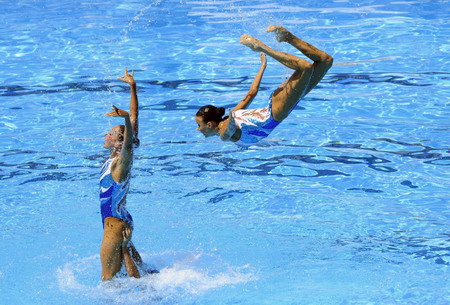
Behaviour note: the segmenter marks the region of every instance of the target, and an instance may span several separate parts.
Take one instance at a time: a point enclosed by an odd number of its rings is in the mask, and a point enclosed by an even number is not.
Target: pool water
[[[245,1],[70,1],[32,1],[0,2],[4,18],[0,30],[0,104],[0,179],[2,183],[0,205],[1,241],[0,290],[2,304],[450,304],[450,171],[450,80],[449,0],[388,1],[384,0],[350,1],[249,0]],[[278,42],[264,29],[271,24],[282,25],[333,56],[335,64],[320,84],[303,99],[289,117],[261,145],[244,148],[214,139],[206,139],[197,131],[193,116],[200,106],[211,103],[230,109],[245,95],[259,66],[259,55],[239,44],[240,34],[247,33],[286,53],[296,51]],[[127,86],[117,80],[125,67],[135,71],[140,105],[140,136],[142,145],[137,152],[127,207],[135,219],[134,243],[148,264],[160,269],[160,273],[137,279],[121,278],[101,284],[99,250],[102,234],[98,195],[99,168],[109,154],[102,149],[103,134],[120,120],[103,117],[112,104],[126,108],[130,99]],[[270,58],[254,107],[264,107],[271,93],[291,72]]]

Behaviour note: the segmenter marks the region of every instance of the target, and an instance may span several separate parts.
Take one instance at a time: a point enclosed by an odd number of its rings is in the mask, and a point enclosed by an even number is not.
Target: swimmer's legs
[[[260,41],[246,34],[241,36],[240,42],[250,48],[254,51],[263,52],[278,61],[285,66],[295,70],[291,77],[278,88],[274,92],[272,96],[272,112],[273,116],[276,121],[281,121],[285,119],[293,108],[297,104],[298,100],[304,96],[307,92],[313,70],[313,65],[306,60],[298,58],[297,56],[272,49]]]
[[[254,51],[259,52],[263,52],[281,63],[291,69],[296,70],[302,70],[310,68],[311,64],[309,62],[294,55],[272,49],[259,40],[247,34],[243,34],[240,38],[240,43],[250,48]]]
[[[283,27],[279,26],[272,26],[267,27],[267,32],[274,32],[278,41],[281,42],[286,42],[290,44],[296,48],[309,58],[314,61],[313,67],[314,67],[310,82],[308,88],[307,93],[317,85],[326,73],[331,67],[333,62],[333,58],[328,54],[320,50],[308,43],[300,39]]]
[[[123,257],[122,254],[123,230],[127,226],[126,222],[114,217],[106,217],[104,225],[104,232],[101,246],[100,251],[100,256],[102,268],[102,281],[110,280],[116,273],[120,271],[122,264]]]

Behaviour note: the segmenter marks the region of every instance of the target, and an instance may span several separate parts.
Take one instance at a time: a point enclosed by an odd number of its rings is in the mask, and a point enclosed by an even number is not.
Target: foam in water
[[[153,262],[160,272],[156,274],[144,274],[141,279],[124,277],[116,278],[107,282],[100,282],[100,260],[99,255],[84,258],[68,263],[57,270],[57,280],[61,291],[87,298],[112,303],[126,303],[137,304],[145,302],[169,302],[188,299],[204,294],[211,290],[229,285],[243,284],[257,279],[255,275],[248,271],[250,266],[232,267],[211,255],[205,254],[198,254],[165,252],[151,257],[144,255],[144,260]]]

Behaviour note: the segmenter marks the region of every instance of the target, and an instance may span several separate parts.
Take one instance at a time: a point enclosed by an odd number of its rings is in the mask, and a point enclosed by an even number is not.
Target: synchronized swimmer
[[[261,52],[261,66],[247,94],[226,117],[224,107],[217,107],[210,105],[201,107],[195,118],[199,130],[205,137],[218,136],[225,141],[231,141],[237,144],[248,145],[254,144],[267,137],[290,113],[300,100],[318,84],[332,65],[333,57],[300,39],[283,27],[277,26],[269,26],[266,31],[275,33],[278,42],[286,42],[293,46],[314,62],[311,63],[294,55],[274,50],[258,40],[246,34],[241,36],[240,43],[257,52]],[[270,56],[288,68],[295,70],[289,79],[283,83],[273,92],[268,104],[265,108],[255,109],[247,109],[257,94],[266,66],[266,55]]]
[[[109,149],[111,153],[109,158],[102,167],[100,181],[100,206],[104,232],[100,252],[100,256],[102,268],[102,281],[109,280],[119,272],[124,262],[129,277],[139,278],[140,274],[137,267],[143,264],[141,257],[131,241],[133,226],[133,220],[126,208],[126,199],[129,188],[130,174],[133,162],[133,154],[134,146],[139,146],[138,133],[138,102],[134,72],[130,75],[125,67],[125,74],[118,79],[129,84],[131,97],[130,102],[130,112],[112,106],[113,111],[109,112],[105,116],[120,117],[125,120],[125,125],[115,125],[105,136],[105,141],[103,147]]]
[[[287,42],[296,48],[314,62],[312,63],[293,55],[272,49],[256,39],[246,34],[241,36],[240,42],[254,51],[261,52],[261,66],[247,94],[226,117],[224,108],[208,105],[201,108],[196,115],[197,128],[205,137],[218,136],[225,141],[230,141],[246,145],[256,143],[267,137],[274,128],[287,117],[298,102],[317,85],[331,67],[333,60],[331,56],[300,39],[284,28],[279,26],[270,26],[266,32],[275,32],[278,42]],[[100,194],[101,210],[104,232],[100,252],[102,271],[102,281],[109,280],[117,274],[124,263],[129,276],[139,278],[140,274],[137,266],[142,267],[143,263],[141,257],[131,241],[131,237],[133,229],[133,220],[126,208],[126,199],[129,188],[130,173],[132,168],[134,147],[139,146],[138,133],[138,101],[134,73],[129,74],[125,67],[125,74],[118,79],[129,84],[131,97],[129,112],[113,106],[113,110],[105,115],[125,119],[125,125],[114,126],[105,136],[104,148],[110,149],[110,157],[104,164],[101,171],[100,186]],[[257,94],[266,66],[266,55],[270,56],[285,66],[295,70],[291,77],[273,92],[268,104],[265,108],[257,109],[247,109]]]

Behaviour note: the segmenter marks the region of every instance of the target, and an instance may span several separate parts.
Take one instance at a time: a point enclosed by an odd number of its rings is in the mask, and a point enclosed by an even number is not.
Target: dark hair
[[[124,141],[124,137],[125,129],[126,128],[125,125],[118,125],[120,130],[120,132],[118,136],[118,140],[119,142],[123,142]],[[136,148],[140,146],[140,140],[137,138],[133,137],[133,140],[134,148]]]
[[[216,107],[211,105],[207,105],[200,108],[197,113],[196,116],[202,117],[204,123],[207,123],[212,121],[216,123],[220,123],[222,121],[227,118],[227,116],[223,117],[222,117],[225,113],[225,108],[221,107]]]
[[[124,138],[125,129],[125,125],[118,125],[120,129],[120,132],[118,136],[118,140],[121,142],[123,142]]]

